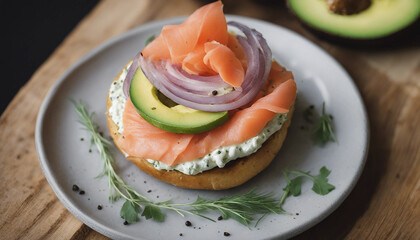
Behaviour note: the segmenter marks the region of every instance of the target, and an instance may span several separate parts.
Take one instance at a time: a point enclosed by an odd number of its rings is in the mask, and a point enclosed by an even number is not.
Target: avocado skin
[[[169,99],[163,102],[161,94],[146,78],[139,67],[134,75],[130,87],[130,98],[137,111],[142,118],[151,124],[161,129],[169,132],[193,134],[205,132],[210,130],[225,123],[229,118],[228,112],[206,112],[195,110],[182,106],[178,105],[178,108],[174,108],[172,103],[168,106]]]
[[[286,0],[286,5],[289,11],[301,24],[304,28],[313,34],[322,39],[341,46],[346,47],[365,49],[386,49],[390,47],[407,47],[411,45],[418,46],[420,41],[420,31],[417,30],[420,28],[420,12],[415,20],[413,20],[410,24],[403,27],[397,31],[385,36],[364,39],[360,38],[354,38],[347,36],[338,35],[321,29],[309,24],[301,19],[295,12],[290,5],[290,0]]]
[[[364,50],[381,50],[385,49],[394,48],[414,46],[419,46],[420,38],[420,32],[415,30],[420,29],[420,19],[403,29],[390,35],[384,37],[372,39],[358,39],[348,38],[332,34],[312,27],[306,24],[299,19],[299,23],[300,22],[304,28],[321,39],[340,46],[348,48],[353,48]]]

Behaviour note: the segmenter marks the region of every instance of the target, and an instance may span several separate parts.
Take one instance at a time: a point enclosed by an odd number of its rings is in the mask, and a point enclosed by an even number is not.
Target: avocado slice
[[[348,15],[338,13],[331,11],[327,2],[332,2],[327,0],[288,0],[289,7],[302,22],[308,25],[316,30],[336,36],[353,39],[368,40],[382,38],[397,32],[407,27],[418,19],[420,15],[420,0],[373,0],[369,1],[369,6],[361,8],[360,12],[357,11]],[[351,1],[347,0],[346,2],[354,3],[356,0]],[[364,4],[367,1],[357,1]],[[335,0],[339,2],[344,0]]]
[[[130,98],[138,113],[149,123],[159,128],[170,132],[179,133],[201,133],[212,129],[224,123],[229,119],[228,112],[206,112],[193,109],[177,104],[159,92],[157,88],[153,86],[143,73],[139,67],[133,77],[130,87]]]

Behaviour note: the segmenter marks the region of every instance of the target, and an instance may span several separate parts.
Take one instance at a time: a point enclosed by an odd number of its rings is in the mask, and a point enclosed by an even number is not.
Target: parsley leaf
[[[289,173],[290,172],[283,171],[284,176],[285,175],[287,183],[286,187],[282,189],[287,193],[287,196],[294,195],[292,196],[296,196],[300,195],[301,192],[302,178],[301,176],[291,179],[290,180]]]
[[[155,39],[155,35],[151,35],[151,36],[147,38],[145,42],[145,46],[146,46],[150,43]]]
[[[317,193],[321,195],[325,195],[335,189],[335,186],[332,185],[328,183],[328,177],[331,171],[329,170],[328,170],[325,166],[321,168],[320,171],[319,175],[315,177],[314,184],[312,190]]]
[[[164,220],[164,215],[160,208],[154,206],[148,205],[146,206],[145,207],[143,213],[140,215],[143,216],[147,219],[153,218],[152,219],[159,222],[163,222]]]
[[[127,200],[123,205],[120,212],[120,216],[129,223],[133,223],[137,222],[137,217],[140,211],[140,206],[131,202]]]
[[[320,195],[325,195],[335,189],[336,188],[332,184],[328,183],[328,177],[331,171],[329,170],[324,166],[320,169],[318,176],[313,176],[308,173],[310,172],[306,172],[295,170],[289,171],[289,173],[291,173],[299,177],[299,176],[308,178],[313,181],[313,185],[312,190],[316,193]]]
[[[292,179],[289,184],[288,186],[289,188],[289,195],[297,196],[300,195],[301,191],[302,177],[297,177],[293,179]]]

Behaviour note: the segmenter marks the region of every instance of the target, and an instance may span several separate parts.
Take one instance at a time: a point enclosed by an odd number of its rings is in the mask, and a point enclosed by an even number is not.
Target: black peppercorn
[[[230,233],[228,232],[224,232],[224,236],[230,236]]]
[[[187,221],[186,220],[185,225],[189,227],[190,226],[193,224],[189,221]]]
[[[97,208],[98,210],[102,210],[104,208],[100,205],[98,205]]]
[[[73,185],[72,188],[73,191],[79,191],[79,187],[77,185]]]

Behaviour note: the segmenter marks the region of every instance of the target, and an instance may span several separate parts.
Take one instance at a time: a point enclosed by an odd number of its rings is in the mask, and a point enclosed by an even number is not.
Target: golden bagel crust
[[[294,109],[293,105],[289,111],[287,118],[281,129],[274,134],[254,153],[246,157],[230,161],[224,168],[220,168],[216,167],[210,170],[205,171],[196,175],[187,175],[175,170],[171,171],[155,169],[152,164],[143,159],[135,157],[126,157],[131,161],[140,169],[150,175],[161,180],[179,187],[195,189],[200,189],[221,190],[230,188],[241,185],[265,169],[273,160],[282,146],[284,140],[287,134],[287,130],[290,124]],[[118,127],[109,115],[108,111],[111,106],[108,92],[107,99],[107,110],[106,115],[110,134],[119,150],[121,150],[118,144],[118,139],[120,135],[118,132]],[[113,80],[117,81],[122,72]]]

